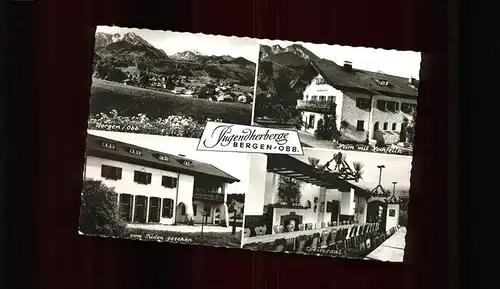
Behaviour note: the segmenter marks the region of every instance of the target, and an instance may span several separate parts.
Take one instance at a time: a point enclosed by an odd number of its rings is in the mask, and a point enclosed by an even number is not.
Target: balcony
[[[194,188],[193,195],[193,199],[218,202],[223,203],[224,201],[224,194],[216,192],[218,191],[214,189],[212,189]]]
[[[308,100],[298,100],[297,105],[297,109],[307,111],[319,113],[330,113],[335,112],[335,103],[331,101]]]

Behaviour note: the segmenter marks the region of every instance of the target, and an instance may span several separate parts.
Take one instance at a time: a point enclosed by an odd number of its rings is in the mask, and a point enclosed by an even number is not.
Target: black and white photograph
[[[244,153],[225,153],[223,158],[218,152],[196,151],[199,139],[96,130],[88,130],[87,137],[82,198],[79,225],[80,234],[154,241],[161,241],[222,247],[241,247],[242,226],[246,191],[249,186],[249,155]]]
[[[246,125],[251,124],[256,64],[258,57],[258,44],[256,39],[141,29],[116,27],[98,26],[95,35],[92,82],[90,105],[89,129],[197,138],[201,135],[206,121],[214,121]]]
[[[247,249],[361,259],[396,262],[403,262],[409,197],[412,156],[367,152],[308,148],[304,148],[304,155],[252,154],[250,164],[251,183],[246,195],[244,229],[242,248]]]
[[[359,47],[263,40],[260,44],[254,110],[253,124],[268,127],[277,127],[298,131],[303,147],[369,151],[411,155],[413,150],[413,140],[415,132],[417,102],[421,56],[419,52],[388,50]]]

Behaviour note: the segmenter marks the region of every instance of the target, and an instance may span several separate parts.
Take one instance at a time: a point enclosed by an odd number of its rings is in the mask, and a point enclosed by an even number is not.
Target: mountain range
[[[284,47],[277,45],[267,46],[269,45],[260,45],[260,61],[267,61],[274,62],[287,67],[294,66],[304,66],[311,60],[316,61],[321,59],[312,52],[303,46],[299,44],[294,44]]]
[[[256,64],[242,57],[235,58],[230,56],[213,56],[204,55],[196,51],[189,51],[179,52],[172,55],[168,55],[162,50],[155,47],[138,35],[131,32],[123,34],[114,34],[98,32],[95,34],[94,55],[94,63],[112,63],[113,67],[127,70],[134,67],[138,67],[139,63],[146,65],[148,70],[159,74],[179,75],[219,79],[231,80],[242,85],[253,86]]]

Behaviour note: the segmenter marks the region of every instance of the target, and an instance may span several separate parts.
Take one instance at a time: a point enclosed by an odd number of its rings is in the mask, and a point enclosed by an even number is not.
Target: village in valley
[[[98,33],[96,37],[93,71],[93,78],[124,84],[128,86],[144,88],[184,97],[205,99],[216,102],[234,102],[250,104],[253,102],[253,92],[255,69],[255,63],[242,57],[206,55],[194,50],[184,51],[169,55],[162,50],[155,47],[135,33],[116,34]]]

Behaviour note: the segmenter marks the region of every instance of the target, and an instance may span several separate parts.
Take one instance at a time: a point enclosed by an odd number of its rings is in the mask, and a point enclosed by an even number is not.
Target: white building
[[[416,109],[418,90],[418,80],[412,77],[407,78],[354,69],[351,62],[346,62],[343,67],[326,60],[311,61],[309,67],[294,83],[294,87],[302,91],[302,99],[298,100],[296,107],[302,111],[303,131],[313,134],[318,126],[318,122],[324,115],[335,113],[336,117],[336,124],[342,135],[340,142],[360,143],[373,142],[383,145],[404,142],[405,136],[400,133],[405,125],[405,119],[411,119]]]
[[[239,182],[239,180],[212,165],[189,159],[185,157],[151,150],[110,139],[87,134],[87,150],[84,177],[96,180],[100,180],[106,185],[114,188],[118,195],[119,210],[122,218],[131,223],[156,223],[168,225],[179,223],[202,223],[228,226],[228,209],[226,203],[226,188],[229,183]]]

